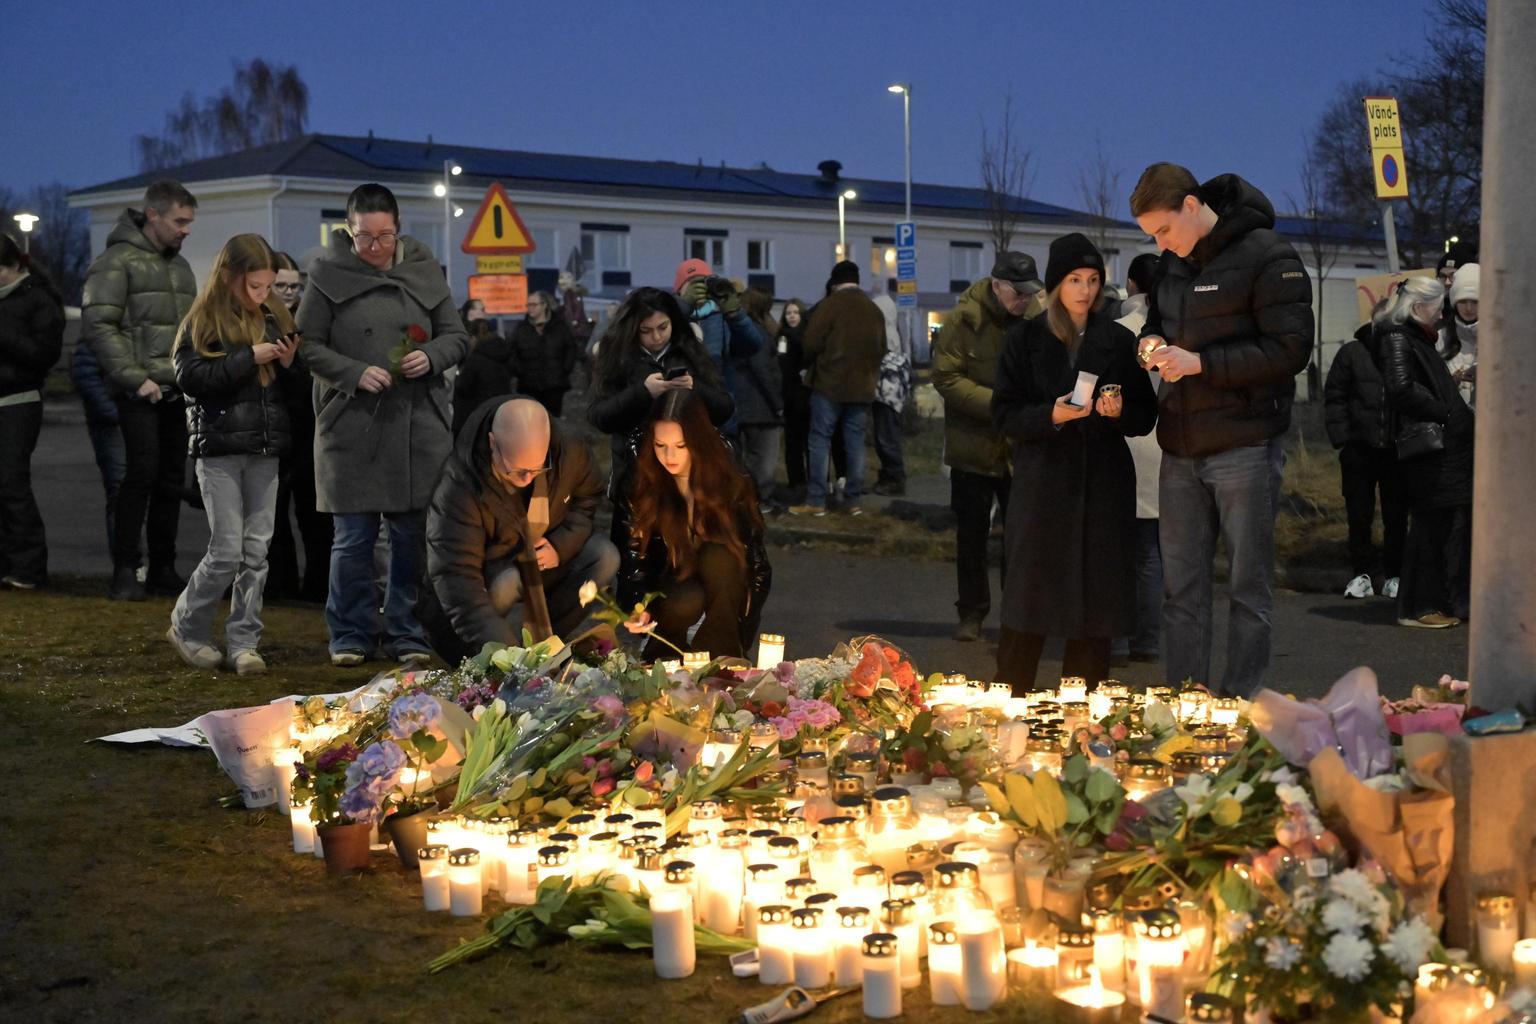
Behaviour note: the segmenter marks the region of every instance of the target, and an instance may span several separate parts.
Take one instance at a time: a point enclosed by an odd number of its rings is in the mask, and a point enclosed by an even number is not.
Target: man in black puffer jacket
[[[1295,376],[1306,367],[1314,338],[1310,280],[1294,248],[1274,233],[1274,209],[1263,194],[1237,175],[1222,175],[1202,185],[1182,166],[1162,162],[1146,168],[1130,199],[1136,222],[1165,250],[1138,349],[1165,380],[1159,396],[1158,440],[1164,452],[1160,484],[1160,537],[1164,562],[1165,665],[1168,680],[1210,683],[1212,563],[1219,534],[1230,555],[1230,613],[1226,665],[1219,692],[1247,697],[1260,688],[1270,655],[1275,512],[1283,454],[1280,438],[1289,427]]]
[[[1343,593],[1346,598],[1363,598],[1375,595],[1371,574],[1376,566],[1372,530],[1379,487],[1384,534],[1382,596],[1396,599],[1409,511],[1397,458],[1388,429],[1385,389],[1371,323],[1367,323],[1358,329],[1353,340],[1344,344],[1333,359],[1325,384],[1326,429],[1331,442],[1339,452],[1342,488],[1348,520],[1348,541],[1353,577]]]

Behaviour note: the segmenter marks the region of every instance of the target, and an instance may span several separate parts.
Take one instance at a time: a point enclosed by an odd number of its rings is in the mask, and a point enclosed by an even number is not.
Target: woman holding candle
[[[1011,684],[1017,696],[1032,689],[1046,636],[1067,637],[1062,675],[1080,676],[1095,684],[1108,676],[1110,638],[1129,633],[1135,618],[1135,469],[1125,438],[1149,433],[1156,421],[1156,399],[1146,375],[1137,365],[1131,332],[1095,309],[1105,275],[1102,256],[1086,237],[1075,232],[1052,241],[1046,276],[1047,313],[1010,329],[1000,360],[992,398],[993,423],[1012,441],[1013,480],[1005,536],[1010,571],[1005,589],[997,679]]]
[[[640,620],[629,625],[634,632],[654,631],[658,637],[680,650],[706,650],[715,656],[742,656],[753,638],[772,580],[764,542],[764,526],[751,480],[740,469],[711,421],[705,402],[690,389],[670,390],[655,400],[641,439],[627,505],[629,527],[620,574],[621,602],[636,602],[648,591],[663,595]],[[653,639],[646,653],[657,658],[665,653],[664,645]],[[703,617],[690,646],[688,630]]]

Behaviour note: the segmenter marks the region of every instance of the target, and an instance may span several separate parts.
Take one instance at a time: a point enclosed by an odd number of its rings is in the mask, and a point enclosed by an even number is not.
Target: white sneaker
[[[1399,577],[1391,577],[1385,581],[1381,591],[1381,596],[1390,599],[1396,599],[1398,594],[1399,584]]]
[[[218,667],[223,659],[218,650],[210,645],[190,641],[182,637],[173,626],[167,630],[166,637],[183,661],[192,667],[199,669],[213,669]]]
[[[231,654],[228,659],[228,666],[242,676],[265,674],[267,670],[267,665],[258,653],[254,650],[247,649]]]
[[[1344,598],[1361,599],[1375,596],[1371,578],[1368,574],[1360,574],[1350,581],[1344,591]]]

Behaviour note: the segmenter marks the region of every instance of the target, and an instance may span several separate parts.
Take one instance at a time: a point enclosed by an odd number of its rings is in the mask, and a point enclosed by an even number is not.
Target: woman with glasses
[[[452,449],[450,387],[443,374],[464,359],[469,341],[436,256],[422,243],[401,233],[396,197],[382,184],[364,184],[354,190],[346,203],[352,249],[333,253],[315,263],[298,316],[308,365],[316,381],[316,476],[320,510],[334,514],[334,533],[326,611],[332,664],[358,666],[379,650],[406,665],[430,661],[429,642],[414,613],[422,561],[424,518],[438,476]],[[389,533],[387,584],[382,603],[374,580],[373,553],[382,518]]]
[[[526,317],[515,327],[511,337],[519,393],[534,399],[544,406],[552,416],[560,416],[565,393],[571,388],[571,373],[578,360],[579,350],[568,324],[549,293],[540,290],[528,296]]]
[[[753,484],[734,459],[699,395],[686,389],[674,389],[655,399],[641,439],[627,502],[630,526],[620,568],[620,601],[627,606],[653,591],[663,594],[631,630],[651,630],[673,648],[652,639],[645,652],[651,658],[666,657],[672,648],[740,658],[749,647],[771,586],[771,572],[764,543],[764,525]],[[697,622],[698,628],[690,641],[689,630]]]

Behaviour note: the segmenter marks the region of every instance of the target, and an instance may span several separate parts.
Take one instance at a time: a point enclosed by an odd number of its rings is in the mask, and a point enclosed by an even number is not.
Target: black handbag
[[[1402,423],[1394,440],[1398,461],[1406,461],[1445,451],[1444,426],[1436,422],[1413,422]]]

